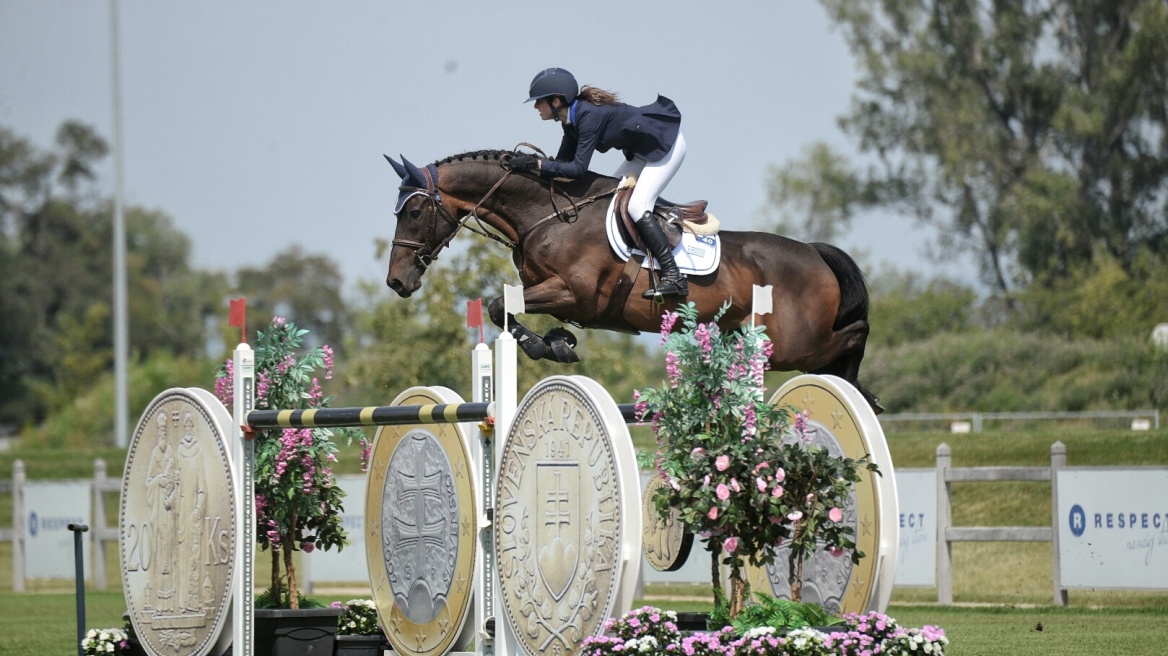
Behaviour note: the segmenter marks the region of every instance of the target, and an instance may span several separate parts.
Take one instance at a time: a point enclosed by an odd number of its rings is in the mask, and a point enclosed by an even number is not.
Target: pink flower
[[[736,537],[728,537],[723,542],[723,546],[727,553],[734,553],[737,548],[740,540]]]
[[[732,477],[730,486],[736,493],[741,491],[740,485],[736,479]]]
[[[785,479],[785,471],[783,468],[779,468],[776,473],[774,478],[776,482],[782,483]]]
[[[837,507],[833,507],[829,512],[829,519],[833,522],[839,522],[842,520],[843,516],[841,509]]]
[[[769,467],[769,463],[765,462],[764,462],[757,464],[753,471],[756,473],[761,469],[763,469]]]
[[[710,482],[710,477],[708,474],[704,477],[703,481],[703,485],[709,486]]]
[[[679,315],[674,312],[667,312],[662,315],[661,336],[661,345],[665,344]]]
[[[718,471],[725,471],[729,466],[729,459],[728,455],[721,455],[716,459],[715,464]]]
[[[759,491],[766,492],[767,484],[765,480],[761,478],[756,478],[756,484]]]
[[[716,496],[721,500],[727,500],[730,496],[730,491],[728,487],[724,484],[718,484],[716,491]]]
[[[667,376],[673,388],[676,388],[681,375],[679,367],[679,358],[674,352],[667,352],[666,357],[666,370]]]
[[[703,458],[706,452],[701,447],[697,447],[692,450],[690,455],[693,460],[697,461]]]
[[[326,381],[332,381],[333,377],[333,347],[326,345],[319,348],[324,351],[325,357],[325,377]]]
[[[791,521],[799,521],[803,516],[803,512],[795,510],[791,512],[787,515],[787,519]]]
[[[773,497],[779,497],[783,495],[784,489],[781,485],[776,485],[773,489],[771,493]]]
[[[716,520],[718,516],[718,506],[712,506],[707,514],[707,515],[710,520]]]

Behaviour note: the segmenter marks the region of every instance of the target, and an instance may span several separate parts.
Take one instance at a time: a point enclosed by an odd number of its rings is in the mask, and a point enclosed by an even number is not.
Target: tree
[[[1125,277],[1140,283],[1142,252],[1163,254],[1168,231],[1168,5],[1160,0],[1024,0],[1017,2],[954,0],[822,0],[832,19],[841,26],[861,71],[853,107],[840,123],[868,159],[868,169],[848,165],[813,148],[812,156],[779,170],[774,182],[780,202],[787,191],[805,199],[813,192],[824,196],[816,202],[801,201],[823,216],[847,217],[868,206],[907,212],[940,230],[940,254],[971,252],[978,261],[983,282],[1016,313],[1016,292],[1035,283],[1059,289],[1104,255],[1118,263]],[[809,167],[816,181],[793,184],[789,175],[795,166]]]
[[[97,190],[94,170],[109,148],[91,127],[68,121],[59,128],[52,150],[44,150],[0,126],[0,423],[34,424],[69,404],[112,366],[112,223],[110,202]],[[190,243],[165,214],[132,207],[127,210],[127,268],[130,296],[130,333],[133,356],[139,359],[158,351],[205,356],[207,315],[218,314],[227,289],[224,276],[192,270],[189,264]]]
[[[276,254],[264,268],[244,267],[237,272],[237,291],[248,298],[249,322],[254,326],[267,325],[273,316],[282,316],[292,320],[301,327],[310,331],[309,338],[315,341],[310,346],[322,343],[340,344],[348,321],[346,306],[341,291],[343,279],[336,263],[326,255],[307,254],[297,244]]]

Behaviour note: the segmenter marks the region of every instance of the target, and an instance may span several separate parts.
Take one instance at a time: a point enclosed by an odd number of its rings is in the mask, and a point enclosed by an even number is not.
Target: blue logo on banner
[[[1084,533],[1086,526],[1086,516],[1084,511],[1077,503],[1071,507],[1069,518],[1069,524],[1071,532],[1075,537],[1080,537]]]
[[[35,511],[31,511],[29,519],[29,526],[30,536],[34,538],[37,536],[39,525],[37,513]]]

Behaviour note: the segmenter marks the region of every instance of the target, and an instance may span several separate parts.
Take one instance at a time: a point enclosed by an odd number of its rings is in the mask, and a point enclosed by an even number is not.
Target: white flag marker
[[[755,323],[755,315],[760,315],[770,314],[773,310],[772,295],[773,289],[772,285],[763,286],[753,285],[752,294],[752,309],[751,326],[754,327]]]

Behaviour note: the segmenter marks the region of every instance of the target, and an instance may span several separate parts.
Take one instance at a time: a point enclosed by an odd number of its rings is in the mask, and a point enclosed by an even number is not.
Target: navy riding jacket
[[[661,160],[675,144],[679,131],[681,115],[673,101],[659,95],[654,103],[638,108],[621,102],[599,105],[576,100],[570,105],[568,119],[562,126],[564,134],[559,151],[554,160],[544,159],[541,164],[541,174],[546,177],[578,178],[586,172],[594,151],[604,153],[613,148],[621,150],[628,161],[638,156],[650,162]]]

